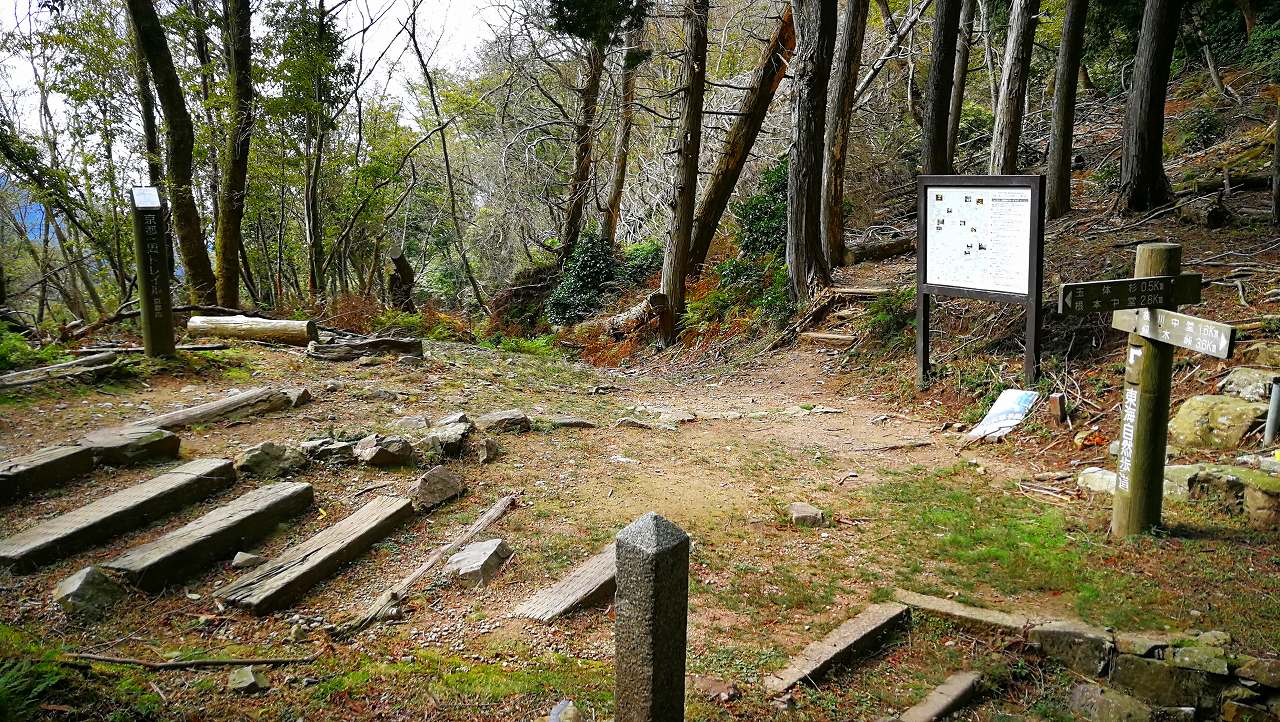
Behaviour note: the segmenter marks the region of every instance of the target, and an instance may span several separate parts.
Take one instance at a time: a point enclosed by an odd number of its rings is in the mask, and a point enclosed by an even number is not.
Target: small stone
[[[1228,700],[1221,707],[1221,721],[1226,722],[1280,722],[1280,716],[1260,706],[1251,705],[1240,701]]]
[[[1247,485],[1244,490],[1244,504],[1249,523],[1253,528],[1265,530],[1275,530],[1280,529],[1280,492],[1261,488],[1253,485]],[[1280,481],[1277,481],[1277,489],[1280,489]]]
[[[265,558],[255,554],[243,552],[237,552],[231,562],[232,568],[239,569],[249,569],[260,565],[266,562]]]
[[[483,431],[508,432],[521,432],[528,431],[531,427],[531,421],[524,411],[515,408],[483,414],[475,420],[476,427]]]
[[[741,692],[732,682],[728,682],[712,677],[700,675],[690,675],[689,680],[689,685],[697,694],[710,701],[725,703],[741,697]]]
[[[100,618],[117,602],[125,596],[127,592],[122,586],[95,566],[88,566],[59,582],[53,590],[54,601],[68,614],[90,619]]]
[[[825,522],[824,514],[822,510],[806,502],[793,502],[788,507],[788,512],[792,524],[796,526],[809,527],[816,527],[823,526]]]
[[[629,416],[623,417],[615,421],[613,425],[614,428],[623,428],[654,429],[654,425]]]
[[[580,417],[572,416],[563,415],[559,416],[549,416],[540,420],[552,429],[567,428],[596,428],[597,425],[591,421]]]
[[[492,539],[486,541],[473,543],[466,546],[459,552],[450,557],[444,568],[444,573],[448,576],[455,576],[461,582],[470,586],[483,586],[493,578],[513,552],[503,539]]]
[[[1277,374],[1276,370],[1259,369],[1243,367],[1237,367],[1232,369],[1219,385],[1220,390],[1227,394],[1252,402],[1264,402],[1269,400],[1271,391],[1271,381]]]
[[[427,511],[439,505],[464,493],[466,489],[465,483],[459,475],[441,466],[436,466],[416,480],[410,491],[410,496],[414,509],[419,512]]]
[[[1129,654],[1141,657],[1158,657],[1169,647],[1169,640],[1139,633],[1128,633],[1122,632],[1116,634],[1114,640],[1117,652],[1124,654]]]
[[[307,404],[313,402],[313,396],[307,388],[303,387],[295,388],[285,389],[285,393],[290,400],[290,406],[296,408]]]
[[[414,448],[410,443],[402,438],[394,436],[385,437],[378,434],[372,434],[358,441],[354,448],[355,457],[370,466],[383,467],[401,466],[413,463],[416,455]]]
[[[300,624],[294,624],[290,630],[290,639],[295,642],[302,642],[306,640],[308,636],[307,628]]]
[[[356,362],[358,366],[365,367],[379,366],[383,364],[383,359],[376,356],[364,356]]]
[[[246,449],[236,460],[235,467],[238,473],[263,479],[276,478],[305,467],[309,460],[301,450],[272,442],[266,441]]]
[[[445,426],[458,423],[470,423],[470,420],[466,414],[462,411],[458,411],[447,415],[436,421],[434,425],[437,426]]]
[[[478,451],[479,463],[484,464],[492,462],[497,456],[499,452],[499,447],[497,441],[491,438],[486,438],[479,444]]]
[[[354,452],[355,443],[347,441],[340,441],[328,437],[308,441],[301,443],[301,450],[309,457],[317,461],[335,464],[353,463],[356,459]]]
[[[1229,673],[1229,666],[1223,650],[1217,647],[1202,646],[1174,648],[1172,658],[1172,664],[1177,667],[1224,675]]]
[[[792,692],[788,692],[771,699],[770,704],[775,710],[784,712],[792,710],[796,707],[796,701]]]
[[[462,452],[465,440],[473,428],[473,423],[464,420],[431,428],[417,443],[425,456],[440,455],[446,457],[458,457]]]
[[[264,691],[271,687],[265,674],[257,670],[252,666],[245,666],[234,669],[229,675],[227,685],[229,690],[238,692],[249,693]]]
[[[581,714],[571,700],[562,700],[554,707],[546,718],[546,722],[581,722],[582,718]]]
[[[324,386],[325,392],[335,392],[341,390],[343,387],[343,383],[339,381],[335,380],[330,380],[325,382]]]
[[[661,413],[658,417],[659,422],[671,424],[689,423],[695,421],[697,417],[692,413],[682,409],[670,409]]]
[[[413,367],[422,365],[422,360],[420,357],[409,355],[404,355],[397,358],[395,362],[397,365]]]
[[[431,423],[427,417],[421,415],[411,416],[402,417],[394,420],[388,424],[388,427],[397,431],[408,432],[424,430],[431,427]]]
[[[1280,659],[1271,659],[1255,658],[1247,662],[1237,669],[1236,673],[1239,677],[1255,681],[1272,688],[1280,689]]]

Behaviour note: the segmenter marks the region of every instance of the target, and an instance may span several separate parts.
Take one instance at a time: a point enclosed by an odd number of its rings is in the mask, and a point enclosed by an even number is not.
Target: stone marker
[[[277,478],[305,467],[308,462],[307,456],[298,449],[269,441],[265,441],[249,448],[240,454],[235,463],[236,471],[243,475],[266,479]]]
[[[29,492],[55,487],[89,472],[93,466],[93,454],[91,449],[77,445],[63,445],[43,448],[30,454],[0,462],[0,501],[12,501]]]
[[[615,722],[682,722],[684,717],[685,678],[687,633],[689,536],[679,527],[653,512],[648,512],[618,533],[615,544],[617,573],[615,640]]]
[[[483,431],[508,432],[521,432],[528,431],[531,427],[531,421],[524,411],[516,408],[483,414],[475,419],[476,427]]]
[[[805,502],[793,502],[788,507],[788,512],[792,524],[796,526],[811,527],[818,527],[824,525],[824,514],[822,510],[812,505]]]
[[[133,186],[129,197],[132,212],[134,235],[134,260],[137,265],[136,279],[140,304],[139,319],[146,355],[150,357],[172,356],[175,350],[174,329],[170,283],[172,251],[168,230],[168,219],[160,198],[159,189],[153,186]]]
[[[931,691],[922,702],[908,709],[898,716],[899,722],[932,722],[943,718],[960,708],[978,691],[982,680],[982,675],[974,670],[952,674],[939,686]]]
[[[179,437],[171,432],[156,428],[123,426],[96,430],[79,439],[76,443],[91,450],[96,463],[117,466],[125,466],[144,461],[163,458],[177,458],[181,441]]]
[[[127,594],[125,589],[95,566],[90,566],[82,569],[59,582],[53,590],[54,601],[69,614],[91,619],[103,616],[115,603]]]
[[[466,485],[461,476],[438,464],[416,480],[410,491],[410,496],[414,510],[420,512],[427,511],[465,493]]]
[[[377,434],[372,434],[361,439],[354,447],[354,453],[357,459],[371,466],[382,467],[401,466],[413,463],[416,453],[412,445],[402,438],[394,436],[387,437]]]
[[[469,586],[484,586],[496,575],[506,561],[512,556],[513,552],[503,539],[492,539],[485,541],[468,544],[460,551],[449,558],[443,570],[446,576],[455,577],[462,583]]]
[[[235,569],[249,569],[260,565],[267,561],[264,557],[254,554],[243,552],[237,552],[231,562],[231,567]]]
[[[270,688],[270,684],[265,674],[251,666],[238,667],[229,673],[227,685],[229,690],[240,692],[255,692],[264,691]]]
[[[856,616],[846,621],[821,639],[810,644],[790,661],[785,668],[765,677],[764,686],[771,693],[780,693],[803,681],[813,683],[833,666],[847,660],[852,656],[869,652],[881,645],[886,636],[908,621],[909,615],[907,607],[898,603],[871,604]]]

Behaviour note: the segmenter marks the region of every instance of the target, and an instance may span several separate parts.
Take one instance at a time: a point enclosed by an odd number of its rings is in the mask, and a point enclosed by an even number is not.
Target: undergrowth
[[[64,361],[68,358],[60,346],[56,345],[47,345],[43,347],[33,348],[23,336],[15,332],[0,330],[0,372],[42,366]]]

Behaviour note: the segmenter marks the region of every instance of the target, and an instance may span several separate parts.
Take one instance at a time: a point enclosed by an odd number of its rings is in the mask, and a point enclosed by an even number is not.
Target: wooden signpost
[[[170,247],[164,211],[157,187],[134,186],[130,197],[133,215],[138,288],[141,309],[140,320],[146,356],[172,356],[175,350],[172,304],[169,281],[170,267]]]
[[[1058,306],[1063,313],[1085,313],[1113,310],[1113,327],[1130,333],[1126,356],[1119,457],[1111,529],[1113,536],[1126,536],[1148,531],[1160,524],[1174,348],[1179,347],[1225,359],[1234,351],[1234,327],[1181,314],[1171,310],[1180,304],[1200,302],[1200,275],[1180,273],[1182,245],[1171,243],[1151,243],[1138,246],[1134,279],[1062,285]]]
[[[1040,362],[1044,188],[1044,176],[978,176],[924,175],[919,177],[918,196],[917,336],[918,384],[926,387],[930,376],[930,316],[932,295],[961,297],[1022,305],[1026,313],[1024,376],[1028,387],[1037,381]]]

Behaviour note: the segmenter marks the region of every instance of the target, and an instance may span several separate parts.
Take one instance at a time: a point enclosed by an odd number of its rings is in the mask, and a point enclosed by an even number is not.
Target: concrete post
[[[1120,537],[1147,532],[1160,523],[1174,346],[1130,333],[1127,349],[1120,446],[1111,530],[1113,536]],[[1182,246],[1174,243],[1149,243],[1138,246],[1134,277],[1177,276],[1180,272]]]
[[[140,322],[146,355],[153,357],[174,355],[175,345],[170,288],[170,247],[163,209],[157,188],[140,186],[132,188],[131,201],[134,227],[136,274],[140,304]]]
[[[680,527],[650,511],[619,532],[616,539],[615,722],[683,722],[684,712],[688,587],[689,537]]]

